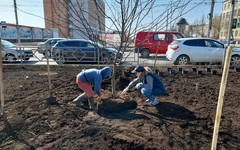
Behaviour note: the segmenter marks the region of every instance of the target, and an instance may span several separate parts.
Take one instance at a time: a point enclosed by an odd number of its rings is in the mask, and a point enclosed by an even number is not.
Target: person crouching
[[[156,75],[152,73],[149,67],[144,67],[140,65],[139,65],[131,72],[136,74],[137,78],[135,79],[131,82],[129,84],[122,92],[122,94],[125,94],[129,89],[134,87],[138,90],[149,99],[145,100],[148,102],[150,103],[146,106],[154,106],[158,104],[159,102],[159,100],[154,96],[160,96],[165,94],[165,88],[162,82]]]

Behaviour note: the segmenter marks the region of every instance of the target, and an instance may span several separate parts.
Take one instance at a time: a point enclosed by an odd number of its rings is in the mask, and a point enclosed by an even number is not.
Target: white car
[[[8,62],[15,62],[19,60],[28,61],[32,56],[33,58],[33,53],[31,49],[27,48],[23,48],[22,46],[22,48],[18,47],[12,43],[8,41],[4,40],[3,39],[1,43],[2,51],[2,60]]]
[[[175,64],[181,65],[185,65],[190,63],[191,62],[222,62],[223,58],[224,50],[224,44],[216,40],[207,38],[184,38],[180,39],[177,39],[170,44],[166,53],[166,56],[169,60],[174,61]],[[240,49],[233,48],[232,56],[231,61],[231,65],[238,65],[240,64],[239,59],[240,61]]]

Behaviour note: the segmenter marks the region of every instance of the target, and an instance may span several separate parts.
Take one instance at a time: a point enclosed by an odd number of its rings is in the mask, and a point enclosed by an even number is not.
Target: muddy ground
[[[76,107],[72,104],[72,100],[82,93],[75,81],[75,76],[83,69],[79,66],[68,66],[51,66],[51,76],[53,87],[53,92],[57,99],[58,105],[49,105],[46,100],[49,95],[47,72],[46,66],[25,66],[22,68],[19,66],[4,66],[3,70],[4,78],[4,91],[5,107],[8,123],[4,125],[2,115],[0,119],[0,149],[63,149],[112,149],[117,150],[122,149],[126,150],[131,149],[142,150],[140,149],[178,150],[182,149],[205,150],[211,148],[213,130],[219,90],[221,79],[221,70],[218,69],[217,75],[213,75],[202,68],[197,69],[202,70],[203,74],[199,75],[190,68],[183,68],[189,72],[184,75],[175,68],[175,74],[170,74],[165,67],[157,68],[164,73],[160,78],[163,82],[166,88],[167,93],[159,98],[161,102],[155,107],[144,107],[146,98],[132,88],[125,96],[118,93],[133,79],[133,75],[125,77],[120,69],[118,72],[117,81],[117,98],[113,98],[109,91],[111,90],[111,79],[103,80],[102,87],[105,91],[104,96],[100,100],[95,99],[95,102],[98,107],[98,113],[94,113],[86,108],[82,108]],[[218,144],[217,149],[222,150],[240,150],[240,98],[239,94],[240,88],[240,73],[230,69],[225,96],[221,123],[219,131]],[[198,82],[198,90],[195,89]]]

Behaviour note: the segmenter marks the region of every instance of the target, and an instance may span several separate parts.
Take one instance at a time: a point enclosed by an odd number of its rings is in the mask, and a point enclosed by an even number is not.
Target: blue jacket
[[[78,79],[83,82],[87,82],[92,84],[93,86],[94,84],[94,90],[96,94],[100,96],[101,94],[100,90],[101,88],[101,84],[102,80],[112,75],[112,72],[110,67],[104,67],[104,68],[100,70],[96,69],[88,69],[81,72],[77,75]]]
[[[139,77],[135,79],[131,82],[129,84],[127,88],[129,89],[135,86],[140,83],[141,84],[137,87],[135,87],[139,90],[141,90],[141,88],[147,88],[147,89],[152,91],[152,95],[159,96],[165,94],[165,88],[161,80],[154,74],[150,71],[149,70],[146,76],[142,75]],[[150,77],[152,78],[149,78]]]
[[[148,84],[147,83],[146,77],[149,76],[153,77],[153,91],[155,92],[154,88],[155,89],[160,89],[161,91],[161,93],[165,93],[165,88],[161,80],[154,74],[150,71],[149,71],[145,78],[144,83],[144,84]]]

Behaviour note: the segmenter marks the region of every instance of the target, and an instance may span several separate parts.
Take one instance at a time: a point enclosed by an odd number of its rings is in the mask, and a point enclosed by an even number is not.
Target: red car
[[[139,49],[139,53],[141,53],[141,57],[145,58],[149,57],[150,54],[156,54],[156,52],[159,54],[166,54],[167,49],[169,44],[176,39],[180,38],[184,38],[184,37],[181,33],[177,32],[167,31],[142,31],[137,34],[135,41],[135,52],[138,52],[138,47]]]

